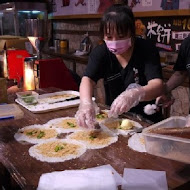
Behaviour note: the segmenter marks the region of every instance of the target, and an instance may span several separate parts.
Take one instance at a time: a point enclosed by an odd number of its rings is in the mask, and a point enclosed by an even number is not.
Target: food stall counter
[[[73,117],[79,107],[73,107],[65,109],[53,111],[45,113],[33,113],[22,107],[21,108],[24,113],[24,117],[19,120],[8,120],[0,122],[0,160],[4,168],[14,180],[20,189],[36,189],[38,185],[40,177],[43,173],[75,169],[79,169],[90,168],[103,165],[110,164],[119,174],[123,175],[124,168],[147,169],[161,171],[166,171],[167,180],[169,189],[173,189],[185,183],[190,180],[190,170],[189,165],[179,162],[151,155],[147,153],[139,152],[132,150],[128,145],[128,137],[119,135],[118,141],[104,148],[98,149],[88,149],[83,155],[78,158],[56,163],[50,163],[37,160],[29,155],[29,148],[33,145],[29,143],[20,143],[15,140],[14,136],[18,129],[31,125],[38,124],[44,124],[50,120],[62,117]],[[136,119],[144,128],[151,124]],[[11,102],[15,99],[15,93],[8,97]],[[125,115],[126,118],[133,119],[131,116]],[[7,183],[12,184],[7,179]]]

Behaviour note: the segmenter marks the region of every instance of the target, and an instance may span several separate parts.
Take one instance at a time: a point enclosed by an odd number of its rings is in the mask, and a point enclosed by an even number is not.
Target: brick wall
[[[77,20],[55,20],[53,23],[53,39],[61,39],[59,40],[65,39],[69,40],[69,48],[73,50],[78,50],[80,47],[80,43],[84,37],[84,34],[88,31],[90,39],[92,42],[94,48],[98,43],[99,39],[99,26],[100,20],[98,19],[93,19],[89,20],[87,19],[83,20],[79,19]]]

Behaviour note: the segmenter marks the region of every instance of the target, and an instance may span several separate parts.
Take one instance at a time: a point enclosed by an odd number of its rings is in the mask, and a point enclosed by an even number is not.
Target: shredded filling
[[[21,133],[23,133],[27,136],[31,138],[44,139],[48,139],[54,137],[58,136],[57,135],[57,132],[53,129],[25,129],[27,130],[23,130],[25,131]]]
[[[139,140],[142,145],[145,145],[145,139],[144,138],[140,138]]]
[[[111,121],[113,122],[108,122],[103,124],[110,129],[118,129],[120,127],[121,123],[121,121]]]
[[[68,155],[77,155],[78,153],[78,149],[81,147],[78,145],[65,143],[53,141],[54,142],[45,143],[38,146],[37,147],[38,150],[40,154],[41,154],[48,157],[64,157]]]
[[[60,126],[65,129],[75,128],[79,128],[77,124],[77,123],[76,119],[65,119],[63,120],[57,124],[55,125]]]
[[[109,143],[112,137],[107,133],[102,131],[81,131],[74,133],[71,138],[73,139],[82,141],[86,141],[91,144],[104,145]]]
[[[99,120],[103,120],[107,118],[108,118],[108,114],[106,113],[100,113],[96,115],[96,119]]]
[[[71,98],[76,97],[76,95],[70,94],[64,94],[60,95],[54,95],[47,98],[54,99],[67,98]]]

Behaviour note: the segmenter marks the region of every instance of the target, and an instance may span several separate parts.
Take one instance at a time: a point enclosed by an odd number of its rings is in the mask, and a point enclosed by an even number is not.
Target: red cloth
[[[61,58],[56,58],[54,59],[49,59],[39,60],[40,79],[40,82],[39,87],[42,88],[54,87],[59,88],[65,90],[74,90],[78,91],[79,89],[79,88],[68,69],[65,65]]]

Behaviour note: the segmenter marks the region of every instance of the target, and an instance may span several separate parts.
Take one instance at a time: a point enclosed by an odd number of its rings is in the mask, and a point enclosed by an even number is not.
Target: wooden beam
[[[160,16],[164,17],[169,16],[190,16],[190,9],[182,9],[180,10],[169,10],[153,11],[136,12],[134,12],[134,16],[137,17],[153,17]],[[72,19],[94,19],[101,18],[102,16],[102,14],[82,14],[78,15],[67,15],[57,16],[53,16],[49,15],[49,19],[54,19],[52,20],[61,19],[67,19],[65,20]]]
[[[72,34],[77,35],[84,35],[86,32],[86,30],[79,30],[81,31],[75,30],[54,30],[54,33],[57,34],[70,34],[74,35]],[[88,31],[89,36],[100,36],[100,32],[98,31]]]
[[[164,17],[169,16],[190,16],[190,9],[183,9],[181,10],[166,10],[156,11],[140,12],[134,12],[134,16],[137,17],[150,17],[161,16],[163,17],[166,16]]]
[[[60,16],[54,16],[50,19],[64,19],[62,20],[67,19],[65,20],[72,19],[95,19],[103,17],[102,16],[102,14],[82,14],[78,15],[68,15],[62,16],[64,15]]]

